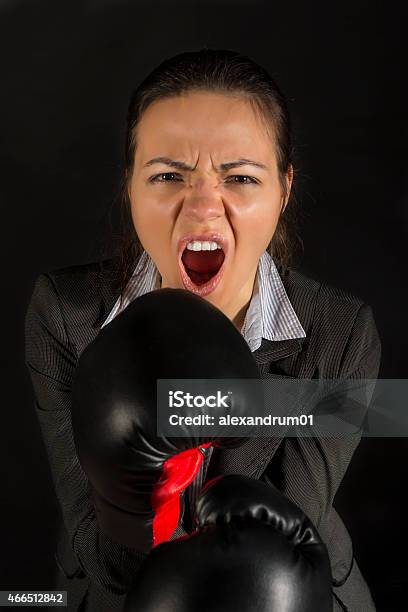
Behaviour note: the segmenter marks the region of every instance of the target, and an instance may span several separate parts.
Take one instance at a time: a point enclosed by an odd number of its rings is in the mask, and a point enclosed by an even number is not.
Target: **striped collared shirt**
[[[252,352],[259,348],[263,338],[274,341],[305,337],[305,332],[299,321],[287,295],[283,284],[272,257],[265,251],[260,258],[251,299],[246,314],[242,333]],[[131,303],[134,299],[161,287],[161,278],[156,266],[148,254],[144,251],[124,291],[122,306],[119,298],[108,315],[101,327],[106,325]],[[194,513],[195,503],[205,478],[212,451],[211,446],[206,452],[202,467],[194,480],[188,488],[190,509]],[[146,266],[143,275],[139,272]]]
[[[259,261],[253,292],[243,326],[245,338],[252,352],[260,347],[262,338],[274,341],[278,341],[306,336],[286,293],[284,286],[271,256],[265,251]],[[147,253],[143,251],[134,272],[125,289],[121,307],[119,298],[103,323],[101,327],[105,326],[135,299],[149,292],[160,288],[161,282],[161,277],[153,261]],[[144,274],[138,274],[146,266]]]

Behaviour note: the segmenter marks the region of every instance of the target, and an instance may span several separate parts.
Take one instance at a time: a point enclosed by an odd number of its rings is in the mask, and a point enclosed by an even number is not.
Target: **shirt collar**
[[[265,251],[259,261],[252,297],[245,318],[245,337],[252,351],[256,350],[261,344],[263,338],[272,341],[281,341],[290,339],[306,337],[306,334],[298,318],[288,297],[279,273],[271,256]]]
[[[279,341],[307,336],[292,306],[272,257],[265,251],[259,261],[252,297],[246,315],[244,325],[244,337],[252,351],[256,350],[261,344],[263,338],[273,341]],[[132,302],[136,298],[146,293],[160,288],[161,278],[156,266],[145,250],[141,256],[124,292],[122,305],[118,299],[101,327],[105,326]]]
[[[147,293],[160,288],[160,275],[155,264],[145,250],[139,259],[135,269],[124,290],[122,305],[120,303],[120,297],[118,298],[106,319],[101,326],[101,329],[111,321],[135,299]]]

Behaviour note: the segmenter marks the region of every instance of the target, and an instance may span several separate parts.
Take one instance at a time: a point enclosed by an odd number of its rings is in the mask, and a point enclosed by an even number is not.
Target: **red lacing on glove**
[[[172,457],[165,461],[162,474],[152,494],[152,506],[155,514],[153,522],[153,548],[161,543],[169,540],[177,528],[180,516],[180,494],[189,486],[196,476],[202,464],[204,457],[202,453],[199,449],[206,449],[213,443],[209,442],[198,447],[184,451]]]

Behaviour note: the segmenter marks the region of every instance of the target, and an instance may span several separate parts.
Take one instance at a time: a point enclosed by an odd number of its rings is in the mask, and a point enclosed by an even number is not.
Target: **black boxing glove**
[[[241,476],[230,475],[214,479],[206,484],[199,499],[196,516],[199,527],[192,535],[179,538],[154,549],[144,561],[126,598],[123,612],[237,612],[332,612],[331,572],[327,550],[313,525],[300,509],[277,490],[263,483]]]
[[[220,438],[223,431],[214,429],[214,437],[201,436],[199,428],[185,427],[185,438],[158,436],[156,426],[157,379],[244,379],[259,378],[258,367],[246,342],[228,318],[218,309],[200,297],[181,289],[160,289],[138,298],[101,331],[80,357],[74,379],[72,413],[75,444],[80,462],[91,483],[93,499],[99,527],[114,540],[143,552],[170,538],[177,527],[180,515],[180,495],[195,477],[203,460],[202,450],[212,444],[221,446],[242,443],[243,439]],[[230,412],[234,415],[244,415],[255,399],[243,387],[234,392]]]

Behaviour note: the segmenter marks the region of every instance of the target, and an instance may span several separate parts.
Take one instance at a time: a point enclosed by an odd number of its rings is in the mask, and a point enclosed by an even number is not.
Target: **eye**
[[[233,175],[227,177],[226,182],[230,183],[243,184],[258,184],[258,180],[253,177],[245,175]]]
[[[157,174],[149,178],[149,182],[155,183],[174,182],[182,181],[182,179],[181,175],[177,173],[167,172],[168,173],[163,173]]]

